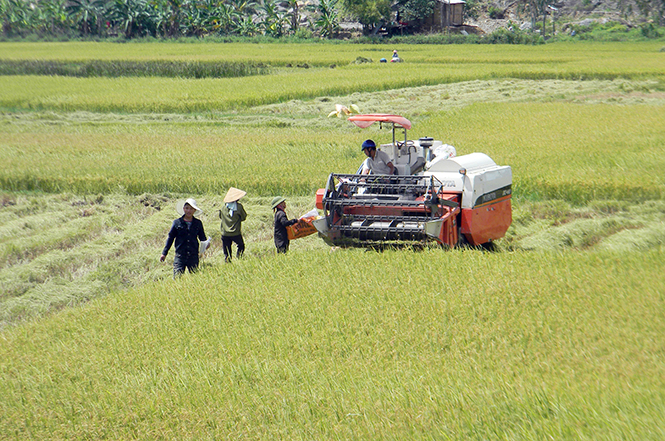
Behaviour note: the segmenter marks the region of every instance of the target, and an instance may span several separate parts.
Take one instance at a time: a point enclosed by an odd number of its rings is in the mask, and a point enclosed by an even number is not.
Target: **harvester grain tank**
[[[377,123],[392,126],[392,142],[378,147],[389,155],[396,169],[396,175],[362,175],[359,170],[354,174],[330,173],[325,188],[317,190],[316,208],[323,210],[323,216],[313,222],[321,237],[332,246],[365,245],[387,242],[422,241],[433,240],[445,246],[454,247],[462,244],[485,245],[504,236],[512,221],[511,198],[512,172],[510,166],[499,166],[485,153],[473,153],[457,157],[455,148],[428,137],[412,140],[407,139],[407,130],[411,129],[411,121],[398,115],[381,114],[351,115],[348,120],[363,129]]]

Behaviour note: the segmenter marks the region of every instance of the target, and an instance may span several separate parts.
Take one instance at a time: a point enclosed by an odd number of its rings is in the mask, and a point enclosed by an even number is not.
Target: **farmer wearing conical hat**
[[[272,201],[271,206],[275,214],[274,223],[274,242],[278,253],[286,253],[288,250],[290,241],[289,240],[286,227],[296,224],[299,219],[293,219],[289,220],[285,212],[286,205],[285,198],[277,195]]]
[[[228,191],[223,201],[225,205],[219,212],[219,216],[221,220],[221,226],[223,250],[226,262],[230,262],[232,254],[232,243],[235,243],[237,247],[237,258],[241,258],[245,250],[245,246],[241,230],[241,224],[246,218],[246,212],[239,200],[246,195],[245,191],[232,187]]]
[[[199,262],[199,240],[204,243],[207,239],[204,230],[202,222],[194,216],[198,215],[202,212],[194,199],[189,198],[176,204],[176,211],[181,217],[174,220],[170,229],[165,246],[160,257],[160,261],[164,262],[169,251],[175,240],[175,257],[173,263],[174,278],[178,277],[188,269],[191,273],[195,272],[198,268]]]

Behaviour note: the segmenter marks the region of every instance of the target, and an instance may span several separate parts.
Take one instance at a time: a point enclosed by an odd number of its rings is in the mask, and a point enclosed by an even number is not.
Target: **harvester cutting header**
[[[486,154],[477,152],[457,157],[455,148],[426,136],[416,140],[407,140],[407,130],[411,129],[411,122],[402,116],[385,114],[351,115],[348,120],[363,129],[375,123],[392,125],[392,143],[378,145],[377,149],[387,154],[394,167],[395,174],[362,174],[360,168],[356,174],[330,173],[325,188],[317,190],[316,207],[324,212],[322,217],[312,222],[323,239],[331,245],[367,245],[390,241],[405,242],[433,240],[445,246],[452,247],[464,244],[485,245],[504,236],[512,221],[511,204],[512,172],[510,166],[499,166]]]

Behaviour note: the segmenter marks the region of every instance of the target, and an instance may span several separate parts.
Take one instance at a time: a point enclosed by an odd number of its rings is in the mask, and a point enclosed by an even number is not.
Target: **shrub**
[[[641,26],[640,27],[640,32],[643,37],[650,39],[656,39],[661,37],[662,36],[657,27],[652,23],[646,23]]]
[[[309,39],[313,38],[313,33],[311,30],[304,28],[299,28],[295,33],[294,37],[297,39]]]
[[[544,40],[541,35],[533,34],[528,34],[519,30],[510,30],[505,28],[501,28],[496,31],[483,38],[485,43],[496,44],[543,44]]]
[[[504,13],[503,9],[500,8],[495,6],[490,6],[488,10],[489,17],[492,19],[503,19],[504,17]]]

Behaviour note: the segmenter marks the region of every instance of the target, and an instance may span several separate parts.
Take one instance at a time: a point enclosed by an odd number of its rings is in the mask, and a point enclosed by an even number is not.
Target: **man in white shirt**
[[[362,147],[363,152],[366,154],[367,158],[363,163],[362,174],[369,174],[370,172],[374,174],[382,174],[391,175],[395,173],[395,168],[387,153],[377,150],[375,142],[370,139],[363,142]]]

